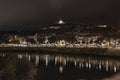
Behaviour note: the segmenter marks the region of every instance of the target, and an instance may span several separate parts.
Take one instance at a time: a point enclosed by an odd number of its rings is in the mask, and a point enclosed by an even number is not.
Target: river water
[[[66,55],[54,54],[50,54],[32,53],[0,53],[0,80],[120,80],[120,59],[113,58],[109,58],[89,57]]]

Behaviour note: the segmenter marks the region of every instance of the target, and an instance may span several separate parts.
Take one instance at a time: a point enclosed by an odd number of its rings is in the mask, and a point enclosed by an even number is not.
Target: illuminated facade
[[[58,24],[65,24],[63,20],[61,18],[58,22]]]

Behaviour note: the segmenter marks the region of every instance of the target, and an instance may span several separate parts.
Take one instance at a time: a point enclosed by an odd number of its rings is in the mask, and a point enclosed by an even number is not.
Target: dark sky
[[[63,20],[68,21],[75,23],[79,23],[83,22],[88,23],[97,23],[101,24],[102,23],[119,24],[120,22],[120,0],[0,0],[0,30],[21,29],[28,29],[32,28],[37,29],[41,27],[35,25],[41,25],[52,24],[56,22],[58,20],[62,18]]]

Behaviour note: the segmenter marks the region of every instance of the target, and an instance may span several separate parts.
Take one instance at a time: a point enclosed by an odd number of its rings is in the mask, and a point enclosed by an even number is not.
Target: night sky
[[[111,24],[120,24],[120,0],[0,0],[0,30],[25,29],[36,29],[40,28],[40,25],[45,25],[52,24],[56,23],[59,19],[62,19],[69,22],[77,23],[81,23],[81,22],[85,23],[89,23],[106,24],[104,23]]]

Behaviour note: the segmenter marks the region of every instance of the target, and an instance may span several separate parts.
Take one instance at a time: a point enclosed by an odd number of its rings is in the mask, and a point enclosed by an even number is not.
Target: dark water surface
[[[55,55],[35,53],[0,53],[0,80],[120,80],[120,61],[119,59],[111,58],[86,57],[78,56],[59,55]]]

